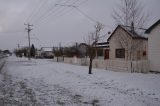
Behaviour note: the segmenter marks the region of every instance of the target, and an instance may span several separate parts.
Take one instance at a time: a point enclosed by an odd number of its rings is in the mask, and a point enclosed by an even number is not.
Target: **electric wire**
[[[24,32],[26,31],[16,30],[14,31],[4,31],[0,32],[1,33],[19,33]]]
[[[36,13],[43,3],[42,1],[44,0],[40,0],[40,1],[33,9],[33,10],[29,16],[27,17],[26,22],[29,22],[35,13]]]
[[[74,8],[67,9],[67,6],[66,9],[64,8],[61,9],[61,12],[60,11],[54,14],[53,14],[55,16],[55,15],[59,15],[56,17],[53,18],[56,19],[70,12],[71,10],[73,10]],[[79,0],[76,0],[75,2],[72,3],[72,4],[69,4],[69,5],[75,5],[76,4],[77,6],[79,6],[83,4],[86,2],[82,1],[83,2],[77,3]],[[48,21],[51,21],[46,19],[46,21],[42,23],[47,23]],[[85,0],[85,1],[88,1],[88,0]],[[63,4],[63,5],[66,5],[66,4]],[[76,3],[77,3],[77,4]],[[64,9],[65,9],[65,10]]]
[[[32,16],[32,17],[30,21],[33,23],[32,21],[34,18],[42,9],[48,2],[48,0],[47,1],[45,0],[44,1],[37,10]]]
[[[49,15],[46,14],[49,14],[51,12],[53,11],[51,10],[54,10],[56,6],[54,5],[46,11],[39,17],[33,22],[36,23],[40,21]],[[71,0],[67,0],[67,1],[64,2],[66,3],[70,1]],[[61,2],[59,1],[57,2],[55,3],[57,3]],[[55,12],[57,10],[56,8]]]
[[[57,4],[58,5],[66,7],[64,6],[69,7],[70,7],[74,8],[78,11],[83,15],[89,19],[91,21],[95,23],[99,22],[95,20],[82,11],[78,8],[81,4],[85,3],[85,2],[89,0],[84,0],[86,1],[81,2],[79,6],[73,6],[75,5],[71,4],[69,5],[61,4],[63,5]],[[72,10],[74,9],[69,9]],[[66,11],[66,13],[67,13],[67,12]]]
[[[68,10],[64,8],[66,7],[59,7],[56,6],[57,2],[54,6],[54,7],[58,7],[56,9],[47,14],[43,19],[38,22],[39,23],[42,21],[47,20],[48,17],[53,16],[54,16],[60,13],[64,10]],[[66,1],[62,4],[67,4],[69,1],[70,0]],[[75,0],[77,1],[72,2],[72,4],[74,4],[80,0]]]

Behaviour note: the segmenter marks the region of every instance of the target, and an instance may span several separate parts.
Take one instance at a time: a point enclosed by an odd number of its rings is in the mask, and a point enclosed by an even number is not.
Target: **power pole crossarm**
[[[27,26],[27,28],[24,28],[27,30],[28,34],[28,39],[29,45],[28,56],[29,61],[31,57],[30,46],[30,33],[32,29],[29,27],[34,26],[29,24],[29,23],[27,24],[23,24]]]

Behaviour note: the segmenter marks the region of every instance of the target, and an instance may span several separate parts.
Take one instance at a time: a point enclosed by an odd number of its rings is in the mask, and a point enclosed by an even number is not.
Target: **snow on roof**
[[[160,18],[159,20],[147,29],[145,33],[148,34],[153,30],[151,29],[154,29],[159,23],[160,25]]]
[[[131,27],[127,26],[120,25],[121,27],[125,29],[129,34],[130,32],[130,35],[134,38],[148,38],[147,34],[145,34],[145,32],[146,30],[138,28],[137,29],[136,27],[134,32],[131,31]]]
[[[109,41],[112,36],[116,31],[118,28],[121,28],[126,32],[133,38],[138,39],[148,39],[148,35],[146,33],[145,35],[145,30],[143,29],[138,29],[137,31],[137,27],[134,32],[131,31],[131,27],[128,26],[118,25],[109,37],[107,41]]]

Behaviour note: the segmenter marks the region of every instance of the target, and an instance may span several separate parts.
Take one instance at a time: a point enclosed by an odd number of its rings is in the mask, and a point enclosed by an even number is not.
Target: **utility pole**
[[[18,49],[20,48],[20,44],[17,45]]]
[[[30,44],[30,31],[33,30],[29,27],[34,26],[29,24],[29,23],[27,24],[23,24],[27,26],[27,28],[24,28],[27,30],[28,34],[29,49],[28,52],[29,52],[28,57],[29,61],[31,57]]]

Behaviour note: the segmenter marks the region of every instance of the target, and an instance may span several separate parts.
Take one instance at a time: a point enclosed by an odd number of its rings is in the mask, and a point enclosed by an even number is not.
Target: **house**
[[[103,60],[108,59],[109,59],[109,42],[103,42],[99,43],[96,43],[96,57],[94,58],[99,59],[105,59]]]
[[[147,54],[148,48],[148,38],[146,37],[145,30],[138,30],[133,28],[135,27],[127,27],[120,25],[118,25],[113,32],[109,37],[106,42],[99,42],[95,44],[95,52],[96,50],[95,58],[93,61],[92,66],[96,68],[100,68],[108,70],[116,71],[121,72],[141,72],[143,73],[148,72],[148,62],[147,58],[148,52]],[[88,58],[87,58],[81,58],[77,59],[77,64],[84,65],[89,65],[89,63],[90,63]],[[87,57],[87,47],[88,45],[84,43],[82,43],[81,42],[80,47],[84,52],[85,50],[84,55]],[[74,59],[66,58],[64,62],[69,63],[76,63],[72,61]]]
[[[108,51],[109,52],[104,55],[107,55],[109,57],[106,61],[106,69],[109,70],[117,71],[136,72],[148,72],[148,63],[147,59],[148,55],[148,39],[146,34],[144,32],[146,31],[140,29],[138,30],[133,27],[134,26],[133,23],[130,27],[128,26],[118,25],[115,29],[111,34],[107,40],[109,48],[107,49]],[[96,62],[99,63],[101,62]]]
[[[109,42],[109,59],[112,60],[122,60],[129,61],[131,60],[135,61],[139,60],[143,60],[147,59],[148,40],[147,37],[145,37],[143,33],[140,34],[135,32],[133,27],[127,27],[120,25],[119,24],[110,36],[107,41]]]
[[[54,58],[53,49],[53,47],[42,47],[41,50],[41,57],[44,58]]]
[[[145,33],[148,34],[148,58],[150,65],[150,71],[153,71],[160,72],[160,20],[158,20],[158,21],[148,28]]]
[[[98,42],[100,43],[96,43],[94,49],[95,47],[95,59],[100,59],[104,60],[109,58],[109,55],[106,54],[109,54],[109,42]],[[81,59],[83,57],[87,57],[88,55],[88,45],[85,43],[80,43],[78,48],[80,55],[81,53]]]

